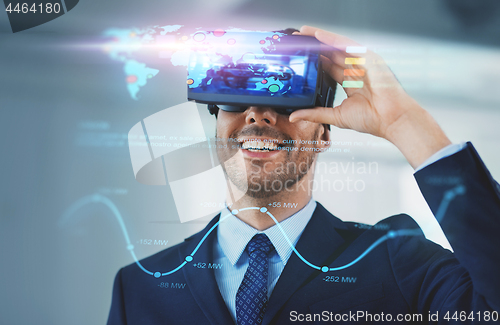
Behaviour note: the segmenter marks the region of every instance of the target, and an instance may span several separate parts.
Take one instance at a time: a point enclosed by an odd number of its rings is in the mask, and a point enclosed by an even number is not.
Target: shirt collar
[[[278,255],[285,266],[292,253],[293,249],[288,242],[277,225],[275,225],[263,231],[258,230],[245,223],[235,216],[231,215],[219,223],[217,232],[218,242],[223,252],[233,266],[237,263],[246,247],[248,243],[255,234],[262,233],[266,234],[275,248]],[[316,207],[316,202],[311,199],[305,207],[293,215],[279,223],[281,227],[294,247],[310,219]],[[232,212],[226,208],[221,211],[221,219]]]

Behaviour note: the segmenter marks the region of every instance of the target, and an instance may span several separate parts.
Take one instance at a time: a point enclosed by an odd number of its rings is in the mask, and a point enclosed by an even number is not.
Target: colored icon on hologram
[[[362,88],[364,83],[362,82],[364,81],[355,81],[349,80],[351,81],[343,81],[342,86],[344,88]]]
[[[366,59],[364,58],[357,58],[351,57],[353,58],[345,58],[345,64],[358,65],[364,65],[366,63]]]
[[[367,49],[366,47],[358,46],[348,46],[346,49],[346,53],[366,53]]]
[[[365,70],[363,69],[344,69],[344,71],[343,75],[346,76],[354,76],[361,77],[365,75]]]

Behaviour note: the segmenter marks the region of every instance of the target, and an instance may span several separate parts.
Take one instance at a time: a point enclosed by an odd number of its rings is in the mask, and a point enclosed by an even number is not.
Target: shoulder
[[[387,237],[385,241],[385,245],[393,265],[398,265],[398,269],[402,267],[401,265],[412,265],[411,268],[418,267],[427,268],[434,263],[444,261],[442,260],[451,261],[455,264],[455,258],[452,252],[438,244],[426,238],[422,230],[415,220],[410,216],[406,214],[399,214],[383,219],[369,229],[380,230],[380,233]]]
[[[418,231],[422,234],[419,226],[412,217],[406,214],[400,214],[391,216],[381,220],[374,225],[353,221],[343,221],[332,214],[327,210],[318,202],[317,207],[314,214],[319,221],[327,223],[335,228],[337,232],[350,232],[357,235],[360,235],[364,233],[371,233],[384,234],[390,231],[395,231],[409,229]]]
[[[399,215],[394,215],[381,220],[373,225],[366,224],[358,222],[344,222],[346,226],[350,228],[365,229],[369,229],[383,231],[394,231],[398,230],[411,229],[419,230],[420,228],[419,226],[412,217],[406,214],[397,214]]]
[[[351,241],[355,239],[357,244],[363,245],[367,248],[372,244],[379,241],[377,246],[381,245],[386,247],[389,255],[396,259],[400,257],[406,259],[408,255],[418,252],[418,256],[424,259],[428,259],[435,255],[438,256],[447,255],[452,252],[443,248],[439,245],[425,238],[424,234],[415,220],[410,216],[406,214],[400,214],[391,216],[381,220],[373,225],[360,222],[350,221],[344,221],[334,216],[318,203],[317,212],[321,219],[321,222],[326,222],[333,225],[336,232],[344,238]]]
[[[344,222],[350,234],[355,233],[358,239],[357,244],[361,243],[364,249],[375,248],[378,246],[383,249],[378,251],[379,257],[385,256],[396,274],[409,274],[416,273],[425,274],[430,268],[437,268],[448,267],[453,269],[457,267],[458,263],[453,253],[432,241],[427,239],[417,222],[410,216],[406,214],[399,214],[383,219],[373,225],[355,222]]]

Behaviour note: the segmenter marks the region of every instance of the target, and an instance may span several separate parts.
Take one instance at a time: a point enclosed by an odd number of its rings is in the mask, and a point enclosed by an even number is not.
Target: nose
[[[272,109],[268,107],[264,107],[250,106],[246,111],[246,116],[245,120],[247,124],[255,124],[261,126],[275,126],[277,119],[277,113]]]

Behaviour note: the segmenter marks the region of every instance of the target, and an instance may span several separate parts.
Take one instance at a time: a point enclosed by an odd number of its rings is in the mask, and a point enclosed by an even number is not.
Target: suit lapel
[[[332,216],[323,206],[318,203],[312,217],[297,243],[296,248],[303,258],[313,264],[321,267],[328,258],[336,249],[344,243],[344,239],[335,231],[335,228],[345,228],[342,221]],[[294,253],[292,253],[273,291],[264,317],[263,324],[269,324],[283,306],[292,295],[296,291],[305,283],[320,272],[307,265]]]
[[[213,269],[208,269],[200,270],[192,265],[195,263],[209,263],[213,262],[213,247],[217,232],[217,228],[215,227],[200,246],[197,251],[193,256],[193,260],[182,268],[189,288],[194,298],[201,309],[209,320],[211,324],[232,324],[233,320],[221,295],[216,281]],[[190,256],[193,251],[210,229],[216,225],[220,215],[218,215],[199,233],[187,239],[189,243],[179,248],[179,252],[181,260],[185,260],[186,256]]]

